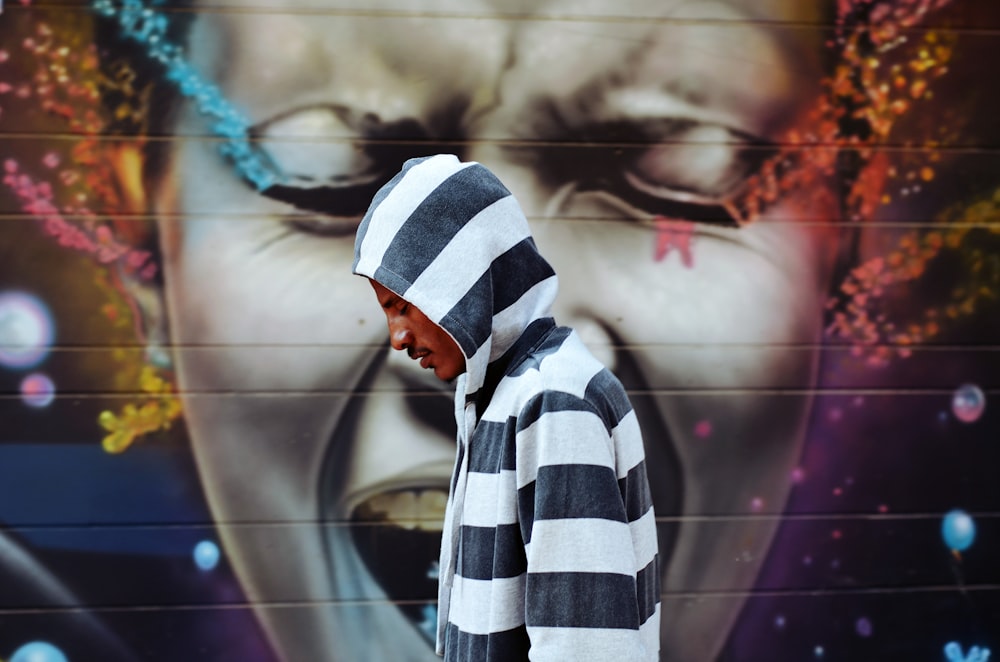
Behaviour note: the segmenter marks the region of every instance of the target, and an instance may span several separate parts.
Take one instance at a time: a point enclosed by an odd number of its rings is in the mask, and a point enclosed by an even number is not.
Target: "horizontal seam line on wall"
[[[818,149],[847,150],[852,148],[832,142],[770,142],[762,144],[752,144],[736,141],[686,141],[678,140],[622,141],[517,139],[503,138],[457,139],[435,138],[407,139],[374,139],[355,136],[338,136],[334,137],[312,136],[282,137],[246,136],[246,141],[250,143],[299,143],[309,145],[319,143],[382,146],[416,146],[430,144],[437,146],[464,146],[488,144],[503,147],[522,147],[603,148],[608,149],[645,148],[651,146],[693,146],[716,147],[721,145],[734,146],[749,151],[773,151],[784,148],[807,150]],[[131,142],[140,139],[145,142],[174,142],[193,141],[217,143],[228,143],[232,138],[208,134],[109,134],[73,132],[29,132],[1,131],[0,139],[23,140],[71,140],[92,139],[104,142]],[[903,143],[879,143],[871,145],[857,146],[853,149],[865,148],[877,151],[914,153],[1000,153],[1000,145],[968,144],[936,144],[932,146],[910,145]]]
[[[770,395],[843,395],[847,396],[866,395],[953,395],[955,388],[929,387],[922,389],[888,387],[880,388],[867,386],[858,388],[842,387],[787,388],[773,387],[716,387],[667,388],[661,389],[627,389],[628,395],[702,395],[706,396],[744,394],[748,393]],[[390,389],[361,391],[345,389],[232,390],[211,390],[184,389],[180,394],[196,396],[258,397],[345,396],[367,397],[393,394],[422,397],[451,395],[451,391]],[[120,391],[101,391],[81,392],[65,391],[58,393],[57,399],[92,399],[134,397],[139,396],[151,399],[174,397],[179,393],[159,394],[124,390]],[[24,397],[19,393],[0,393],[0,400],[20,400]],[[1000,388],[982,388],[984,394],[995,395],[1000,394]]]
[[[140,531],[185,531],[211,529],[221,526],[234,529],[264,528],[283,529],[306,527],[366,527],[399,526],[390,521],[358,520],[312,520],[305,519],[284,521],[264,520],[244,520],[234,521],[220,520],[186,523],[154,523],[126,522],[91,524],[5,524],[4,532],[48,532],[71,531],[101,532]],[[835,522],[845,524],[864,522],[939,522],[942,517],[942,512],[910,513],[795,513],[781,514],[753,513],[743,514],[655,516],[657,523],[725,523],[751,521],[770,522],[823,523]],[[981,511],[971,510],[966,513],[977,521],[1000,519],[1000,511]],[[401,518],[402,522],[440,522],[442,518],[420,517]]]
[[[620,23],[645,25],[651,22],[665,24],[700,26],[741,27],[745,26],[793,29],[822,30],[837,30],[837,24],[826,21],[787,21],[748,17],[730,18],[704,18],[638,14],[533,14],[513,12],[478,13],[453,11],[419,12],[391,9],[376,10],[355,8],[274,6],[265,5],[254,7],[219,4],[201,4],[198,8],[162,6],[156,7],[157,11],[170,14],[276,14],[384,19],[411,19],[415,18],[465,20],[477,21],[482,20],[529,22]],[[976,35],[991,35],[1000,33],[1000,27],[982,27],[966,25],[935,24],[932,13],[928,22],[899,29],[902,34],[919,34],[947,29],[950,33]],[[12,2],[6,9],[11,13],[30,13],[57,10],[93,11],[87,4],[68,2],[39,5],[19,5]]]
[[[168,611],[207,611],[317,607],[370,607],[392,605],[396,606],[434,604],[436,600],[430,598],[422,600],[355,599],[351,600],[251,601],[236,603],[175,604],[112,606],[96,605],[0,608],[0,615],[5,616],[46,614],[99,613],[153,612]],[[1000,591],[1000,583],[980,584],[907,586],[882,586],[839,588],[774,590],[770,589],[735,591],[661,591],[661,599],[672,600],[683,599],[730,598],[741,599],[771,597],[827,597],[890,594],[948,593],[987,592]]]

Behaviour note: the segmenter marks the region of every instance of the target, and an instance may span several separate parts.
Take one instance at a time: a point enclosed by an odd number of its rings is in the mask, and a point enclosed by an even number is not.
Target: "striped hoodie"
[[[412,160],[377,193],[357,232],[353,272],[374,280],[418,308],[456,341],[466,358],[466,372],[456,380],[457,455],[445,517],[440,560],[437,650],[446,660],[639,661],[659,659],[659,579],[656,533],[641,436],[636,416],[619,381],[589,353],[573,330],[557,326],[549,312],[557,291],[557,275],[538,252],[522,211],[511,193],[482,165],[440,155]]]

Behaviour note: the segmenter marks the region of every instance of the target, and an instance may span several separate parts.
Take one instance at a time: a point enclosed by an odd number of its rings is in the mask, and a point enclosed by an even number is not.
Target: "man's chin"
[[[445,372],[434,366],[433,371],[435,376],[441,381],[450,385],[454,385],[457,379],[465,371],[453,372],[455,373]]]

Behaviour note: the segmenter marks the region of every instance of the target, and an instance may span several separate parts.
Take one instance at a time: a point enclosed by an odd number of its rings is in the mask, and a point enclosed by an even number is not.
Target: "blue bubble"
[[[23,292],[15,291],[0,293],[0,364],[13,368],[30,368],[44,360],[50,351],[54,336],[54,322],[48,307],[37,297]]]
[[[985,647],[972,646],[969,650],[968,655],[964,655],[961,645],[957,642],[953,641],[946,644],[944,648],[944,652],[948,662],[988,662],[991,652],[989,648]]]
[[[45,408],[55,400],[55,387],[52,381],[47,375],[40,373],[32,373],[25,377],[20,384],[20,388],[22,400],[26,405],[35,408]]]
[[[855,630],[858,636],[866,638],[872,636],[873,632],[873,626],[871,620],[866,617],[862,617],[857,620],[855,624]]]
[[[195,563],[198,568],[204,571],[209,571],[217,567],[221,554],[218,546],[212,541],[205,540],[198,543],[195,547],[193,553],[193,558]]]
[[[26,644],[17,649],[13,654],[9,662],[68,662],[67,658],[60,649],[49,643],[40,641],[35,641]]]
[[[433,605],[424,605],[421,610],[421,620],[418,624],[419,631],[427,638],[429,642],[434,643],[437,632],[437,607]]]
[[[962,384],[954,393],[952,399],[952,411],[956,418],[965,423],[972,423],[979,419],[985,410],[986,402],[985,394],[979,387],[973,384]]]
[[[947,513],[942,520],[941,530],[942,536],[947,547],[952,550],[961,552],[969,548],[975,540],[976,528],[973,519],[964,510],[956,509]]]

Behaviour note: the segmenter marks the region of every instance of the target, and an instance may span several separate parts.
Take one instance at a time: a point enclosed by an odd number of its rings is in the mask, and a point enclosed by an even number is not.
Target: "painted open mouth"
[[[394,604],[433,650],[437,624],[436,604],[440,543],[452,466],[426,465],[426,458],[414,458],[412,475],[403,475],[354,497],[344,494],[347,478],[345,472],[352,445],[358,442],[359,422],[372,395],[372,387],[380,371],[385,370],[389,347],[368,367],[340,420],[327,452],[321,474],[320,512],[325,530],[328,575],[335,585],[344,574],[343,568],[351,568],[350,587],[332,586],[332,595],[348,597],[382,593]],[[399,428],[401,438],[430,431],[446,440],[454,439],[453,393],[445,385],[421,372],[402,377],[407,396],[403,398],[409,420],[419,422],[422,432]],[[377,583],[377,590],[363,588],[366,583]]]
[[[400,610],[432,644],[436,635],[437,613],[432,601],[437,598],[438,559],[447,494],[447,487],[407,489],[378,493],[358,504],[351,513],[352,537],[358,553],[382,588],[398,605]]]
[[[356,503],[344,505],[343,451],[354,438],[367,397],[353,397],[341,421],[324,465],[321,494],[327,497],[321,507],[324,522],[347,519],[350,544],[329,542],[327,562],[331,568],[330,578],[338,577],[333,567],[346,562],[334,554],[355,554],[372,579],[419,633],[433,646],[436,630],[436,607],[439,551],[447,494],[448,475],[391,485],[365,495]],[[657,516],[670,518],[658,525],[661,570],[668,567],[678,531],[677,515],[681,513],[683,486],[680,468],[673,442],[635,363],[625,350],[618,350],[616,373],[629,391],[646,441],[647,467]],[[454,435],[453,403],[450,393],[435,393],[406,398],[409,414],[449,439]],[[359,391],[366,392],[384,361],[377,360],[359,386]],[[345,526],[333,526],[327,536],[343,536]],[[335,585],[333,594],[343,594]]]

